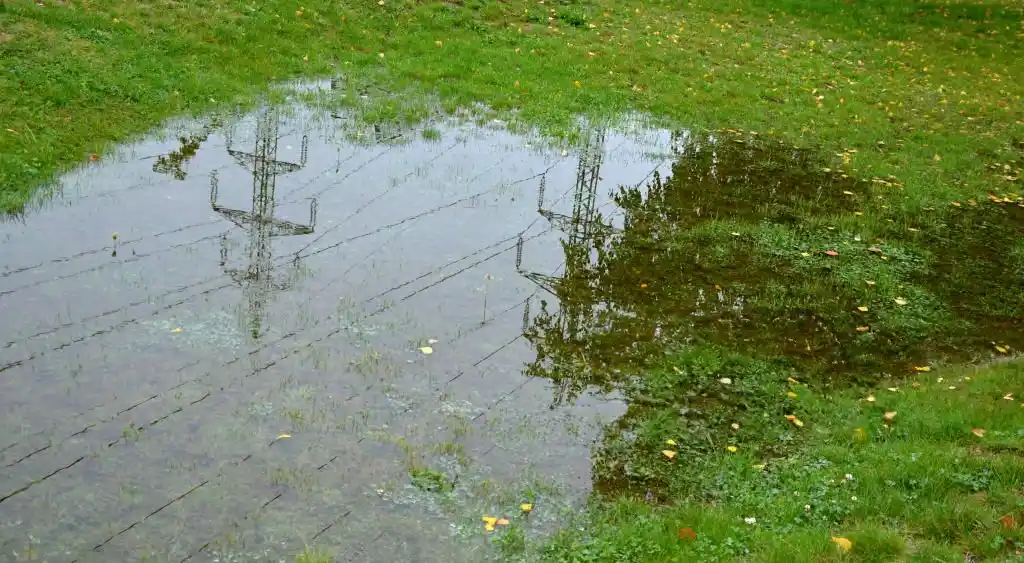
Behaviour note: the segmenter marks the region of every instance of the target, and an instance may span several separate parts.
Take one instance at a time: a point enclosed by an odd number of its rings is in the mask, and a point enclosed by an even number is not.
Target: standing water
[[[523,334],[536,315],[565,268],[562,240],[585,248],[597,231],[617,226],[609,194],[615,187],[640,185],[668,165],[669,132],[629,134],[592,130],[584,147],[571,151],[541,147],[496,127],[444,126],[428,130],[345,129],[343,121],[306,108],[269,108],[230,122],[187,123],[66,175],[59,196],[24,218],[0,224],[0,466],[0,559],[51,561],[284,561],[314,543],[348,561],[481,560],[496,552],[488,543],[512,527],[532,538],[551,531],[583,502],[591,484],[590,447],[602,423],[621,415],[623,404],[604,396],[584,395],[567,402],[549,380],[523,375],[537,353]],[[511,518],[510,525],[486,535],[482,516]]]

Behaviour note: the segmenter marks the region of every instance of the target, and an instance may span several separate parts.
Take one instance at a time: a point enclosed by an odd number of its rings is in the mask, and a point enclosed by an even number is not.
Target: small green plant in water
[[[410,479],[414,487],[427,492],[449,492],[454,490],[455,480],[444,473],[427,467],[414,467],[409,470]]]

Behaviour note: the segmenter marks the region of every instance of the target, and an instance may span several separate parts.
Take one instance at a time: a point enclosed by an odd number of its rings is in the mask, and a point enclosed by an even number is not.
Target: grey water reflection
[[[242,287],[247,300],[246,313],[246,324],[253,340],[259,340],[264,322],[266,302],[274,293],[290,289],[302,272],[299,254],[294,256],[283,276],[276,275],[273,257],[272,237],[309,235],[315,231],[317,200],[311,197],[308,225],[274,217],[277,206],[276,185],[278,176],[299,170],[306,165],[308,146],[308,135],[302,137],[299,163],[278,161],[279,117],[275,107],[264,111],[259,118],[252,153],[232,148],[232,138],[228,138],[227,153],[244,169],[252,174],[252,201],[250,210],[234,209],[218,204],[218,179],[215,171],[210,176],[210,204],[212,209],[248,233],[248,259],[245,267],[230,267],[228,235],[222,235],[221,242],[220,265],[231,278]]]
[[[524,336],[551,277],[569,277],[585,256],[564,256],[563,243],[577,249],[622,225],[608,194],[620,185],[637,185],[669,165],[670,133],[643,129],[595,132],[586,148],[565,150],[503,129],[434,122],[429,140],[417,129],[357,129],[363,142],[348,142],[358,122],[297,104],[204,124],[181,121],[161,136],[124,147],[112,157],[66,175],[61,196],[22,222],[0,224],[0,318],[0,385],[0,559],[60,561],[273,561],[290,559],[306,545],[320,545],[348,561],[477,561],[501,556],[483,533],[481,516],[507,514],[533,539],[550,532],[583,502],[590,487],[590,445],[603,424],[621,414],[624,405],[601,396],[575,393],[572,402],[556,383],[522,373],[538,352]],[[565,334],[580,330],[579,312],[565,311]],[[537,507],[528,519],[516,516],[526,498]]]

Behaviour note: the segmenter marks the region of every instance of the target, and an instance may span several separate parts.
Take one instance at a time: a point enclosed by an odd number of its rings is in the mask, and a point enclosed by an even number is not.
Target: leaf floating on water
[[[677,455],[675,451],[669,450],[664,450],[661,452],[664,457],[670,460],[674,459]]]
[[[840,550],[844,552],[851,552],[853,545],[849,539],[841,537],[834,537],[834,536],[830,539],[835,543],[836,543]]]
[[[183,332],[183,328],[179,327],[178,327],[171,330],[172,333],[178,333]]]
[[[292,438],[292,435],[285,433],[283,433],[276,437],[277,440],[286,439]]]
[[[482,521],[484,522],[486,531],[493,531],[498,520],[498,518],[494,517],[487,516],[483,516]]]
[[[433,348],[429,346],[424,346],[419,348],[419,351],[425,355],[429,355],[433,353]]]
[[[499,525],[506,525],[506,526],[510,524],[509,520],[505,518],[499,518],[496,523]]]
[[[931,370],[930,366],[914,366],[914,370],[918,372],[928,372]]]
[[[803,427],[804,423],[794,415],[787,415],[784,417],[794,425],[798,427]]]
[[[973,434],[979,438],[983,438],[985,434],[985,429],[979,428],[974,428],[971,430],[972,434]]]
[[[530,503],[522,503],[520,507],[522,512],[526,513],[530,513],[532,511],[533,505]]]

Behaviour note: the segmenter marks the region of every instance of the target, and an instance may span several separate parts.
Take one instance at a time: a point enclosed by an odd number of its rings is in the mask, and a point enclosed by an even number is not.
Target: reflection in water
[[[307,164],[308,137],[303,135],[300,162],[294,163],[277,160],[279,117],[276,109],[267,109],[258,117],[254,150],[250,152],[233,149],[230,136],[228,137],[227,152],[237,164],[251,173],[253,179],[251,210],[230,209],[218,203],[218,182],[216,174],[211,174],[210,204],[214,210],[248,232],[248,264],[243,268],[227,267],[229,250],[226,235],[222,236],[220,264],[236,283],[243,287],[247,299],[246,324],[252,338],[257,341],[261,336],[265,319],[265,308],[272,293],[289,289],[300,271],[300,262],[297,254],[291,263],[289,272],[279,278],[275,277],[271,237],[312,234],[314,230],[317,205],[316,198],[311,199],[309,225],[304,225],[274,217],[276,180],[279,175],[297,171]]]
[[[538,352],[526,373],[555,382],[554,404],[572,403],[588,387],[612,393],[627,403],[627,412],[606,427],[592,458],[594,488],[603,493],[659,493],[665,482],[659,461],[650,455],[662,442],[643,441],[663,431],[680,442],[680,451],[697,457],[729,438],[731,425],[747,413],[783,412],[786,407],[781,388],[790,376],[814,384],[872,384],[884,377],[912,372],[912,366],[991,359],[993,342],[1011,350],[1024,347],[1019,321],[1024,315],[1024,274],[1019,257],[1024,255],[1024,209],[997,197],[932,214],[913,227],[879,219],[843,233],[834,217],[856,218],[877,200],[867,184],[831,170],[811,152],[787,146],[726,137],[683,140],[669,176],[656,175],[646,186],[621,187],[613,197],[622,218],[622,229],[605,228],[591,205],[589,167],[600,163],[582,156],[572,218],[540,211],[568,233],[563,241],[564,273],[560,278],[523,273],[558,298],[555,308],[544,306],[523,331]],[[769,456],[786,441],[765,447]],[[873,211],[882,218],[888,205]]]
[[[605,150],[605,130],[598,130],[591,133],[579,156],[576,180],[572,194],[573,200],[572,215],[565,215],[545,208],[546,175],[541,177],[538,198],[538,213],[547,219],[551,225],[566,233],[562,242],[565,258],[562,276],[557,276],[522,270],[522,237],[517,254],[517,271],[556,297],[567,294],[578,295],[587,293],[592,269],[592,249],[601,247],[610,229],[602,220],[596,203],[600,172]],[[553,402],[556,407],[567,400],[571,401],[582,389],[581,384],[587,377],[580,377],[581,371],[587,371],[591,363],[587,361],[585,348],[591,332],[602,325],[603,319],[585,299],[560,300],[562,305],[555,313],[549,313],[546,300],[541,300],[541,310],[533,327],[525,326],[523,330],[537,349],[538,363],[550,360],[558,365],[548,373],[559,388]],[[559,341],[555,351],[544,344],[553,336]],[[528,324],[530,300],[524,313],[524,323]],[[563,377],[563,374],[577,374],[572,377]]]
[[[179,138],[180,148],[165,155],[159,155],[152,168],[153,172],[164,174],[169,174],[178,180],[184,180],[187,176],[186,168],[188,163],[196,154],[202,144],[219,125],[219,121],[214,121],[203,128],[201,132]]]
[[[655,176],[648,186],[619,188],[613,199],[623,217],[622,230],[599,229],[584,221],[585,212],[556,220],[570,226],[570,235],[564,243],[565,274],[559,279],[529,274],[558,298],[558,310],[543,310],[525,331],[539,353],[527,372],[559,382],[558,402],[572,400],[584,387],[619,388],[663,357],[665,342],[735,347],[749,357],[776,360],[814,378],[870,382],[930,361],[970,361],[987,354],[993,341],[1024,344],[1024,334],[1007,330],[1024,312],[1024,304],[1010,288],[1024,283],[1024,274],[1010,254],[996,249],[1018,247],[1024,219],[1018,207],[985,205],[957,208],[923,232],[891,221],[880,231],[874,222],[866,228],[872,239],[835,229],[826,219],[839,215],[855,217],[874,200],[866,183],[831,171],[810,151],[774,143],[710,137],[682,139],[670,177]],[[894,306],[896,298],[913,301],[917,306]],[[839,248],[834,256],[824,251]]]

